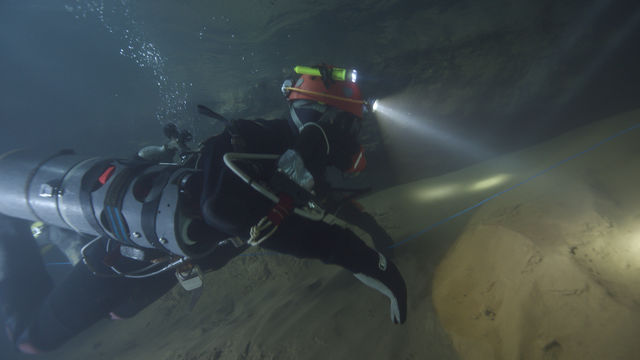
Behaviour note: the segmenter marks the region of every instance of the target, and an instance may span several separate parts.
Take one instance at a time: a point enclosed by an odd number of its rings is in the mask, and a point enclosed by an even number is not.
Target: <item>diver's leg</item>
[[[381,227],[373,216],[362,209],[361,205],[360,205],[354,201],[348,201],[337,209],[335,216],[344,221],[356,226],[371,236],[375,249],[391,259],[393,256],[393,239],[389,235],[384,228]]]
[[[14,334],[14,342],[23,352],[35,353],[53,350],[71,338],[99,320],[107,317],[110,311],[117,306],[126,295],[126,284],[123,279],[99,277],[92,274],[84,263],[78,263],[67,278],[52,291],[39,308],[34,311],[34,315],[30,323],[19,333]]]
[[[32,353],[44,352],[54,349],[107,314],[111,302],[108,296],[118,296],[113,292],[109,291],[105,293],[105,289],[115,288],[104,283],[114,282],[114,279],[96,278],[92,275],[84,264],[79,263],[62,283],[56,287],[39,308],[35,309],[33,318],[26,328],[15,334],[14,342],[23,352]]]
[[[170,270],[148,278],[140,279],[127,279],[127,285],[123,296],[117,303],[119,304],[112,308],[109,313],[110,317],[115,320],[131,318],[163,296],[173,288],[177,283],[177,279],[174,271]]]
[[[118,277],[109,277],[94,275],[84,263],[80,261],[62,282],[54,288],[39,307],[33,310],[33,315],[27,326],[15,333],[13,341],[20,350],[27,353],[35,353],[53,350],[101,319],[109,318],[110,314],[120,317],[132,316],[146,306],[157,299],[177,282],[171,271],[148,279],[129,279]],[[100,246],[94,246],[88,250],[89,261],[96,270],[107,275],[109,270],[101,263],[104,256],[104,249]],[[124,262],[134,262],[125,258]]]
[[[174,271],[168,271],[158,275],[144,279],[130,280],[129,290],[124,298],[122,303],[115,308],[111,310],[110,315],[112,319],[124,319],[133,317],[145,308],[160,298],[175,286],[177,281]],[[238,255],[247,249],[248,245],[236,247],[229,241],[220,245],[209,255],[203,258],[193,260],[193,263],[200,266],[204,272],[215,271],[221,268]]]
[[[0,229],[2,233],[0,237],[0,316],[2,317],[3,329],[12,342],[15,338],[15,334],[23,331],[32,317],[34,310],[38,308],[53,287],[53,282],[46,270],[37,245],[30,232],[28,224],[20,220],[10,219],[3,216],[0,219]]]
[[[221,268],[234,258],[243,252],[248,249],[248,245],[244,244],[239,247],[235,246],[229,238],[223,244],[219,244],[211,254],[203,258],[194,260],[194,263],[200,266],[203,271],[215,271]]]
[[[324,223],[312,221],[298,217],[290,217],[282,223],[280,227],[273,236],[262,243],[261,247],[302,258],[311,258],[318,259],[328,264],[340,265],[353,273],[360,281],[386,295],[391,300],[391,318],[394,323],[403,323],[406,319],[407,303],[406,285],[397,267],[383,255],[370,248],[352,232],[335,226],[330,226]]]

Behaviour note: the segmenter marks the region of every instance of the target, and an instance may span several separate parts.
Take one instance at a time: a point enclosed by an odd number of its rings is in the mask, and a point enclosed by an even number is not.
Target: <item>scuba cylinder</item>
[[[52,154],[26,150],[10,152],[0,159],[0,213],[13,217],[34,221],[69,229],[79,233],[108,238],[127,246],[164,252],[181,258],[190,259],[206,256],[215,248],[217,242],[206,235],[206,227],[198,215],[199,211],[200,173],[194,168],[157,164],[144,161],[131,161],[99,157],[89,158],[77,155],[67,150]]]

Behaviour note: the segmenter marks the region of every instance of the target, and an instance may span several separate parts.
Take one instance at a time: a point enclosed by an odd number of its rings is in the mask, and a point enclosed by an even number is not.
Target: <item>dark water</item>
[[[385,132],[371,117],[365,121],[365,139],[371,161],[367,181],[380,188],[450,171],[496,155],[529,146],[581,125],[640,106],[640,5],[635,1],[574,0],[556,1],[413,1],[307,2],[276,0],[252,1],[247,3],[175,0],[142,1],[4,0],[0,3],[0,153],[17,147],[74,148],[83,153],[124,156],[153,141],[161,141],[161,124],[173,121],[193,131],[199,140],[220,129],[220,125],[198,117],[194,105],[202,102],[231,117],[281,117],[287,109],[278,89],[294,65],[326,62],[359,69],[363,90],[369,96],[400,98],[400,110],[435,125],[450,137],[418,136],[409,131]],[[471,153],[448,138],[485,151]]]
[[[154,88],[151,74],[140,70],[131,60],[119,55],[118,50],[123,44],[119,37],[109,33],[94,19],[75,19],[65,9],[61,1],[3,1],[0,5],[0,39],[2,50],[0,61],[2,84],[0,88],[0,116],[2,120],[1,147],[3,151],[17,147],[38,146],[49,148],[69,147],[96,154],[104,151],[116,151],[141,137],[140,132],[156,126],[153,114],[159,103],[157,92]]]
[[[402,94],[402,110],[417,115],[418,121],[432,121],[447,134],[486,151],[472,155],[442,139],[416,136],[408,132],[385,137],[371,118],[364,129],[371,162],[370,174],[379,188],[449,171],[491,156],[527,146],[596,119],[638,107],[640,84],[638,38],[640,15],[636,1],[569,1],[513,2],[497,0],[480,3],[469,1],[420,1],[332,3],[321,4],[275,0],[255,1],[242,7],[231,2],[213,4],[206,1],[5,1],[0,4],[1,73],[0,114],[3,126],[0,151],[22,146],[71,147],[83,152],[128,154],[145,142],[160,140],[160,123],[175,121],[197,132],[198,139],[218,130],[219,126],[197,116],[193,105],[202,102],[229,116],[267,117],[282,116],[287,109],[278,89],[293,65],[323,62],[359,68],[364,95],[382,97]],[[394,178],[377,174],[391,163],[397,169]],[[395,156],[388,156],[388,147],[395,148]]]

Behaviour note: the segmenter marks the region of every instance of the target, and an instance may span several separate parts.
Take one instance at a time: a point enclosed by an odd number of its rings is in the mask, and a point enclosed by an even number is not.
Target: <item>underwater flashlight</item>
[[[363,107],[364,111],[374,113],[378,108],[379,107],[378,102],[379,102],[378,99],[374,98],[370,98],[364,102]]]

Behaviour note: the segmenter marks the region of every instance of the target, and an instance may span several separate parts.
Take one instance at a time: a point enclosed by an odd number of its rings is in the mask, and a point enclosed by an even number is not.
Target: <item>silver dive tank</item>
[[[109,158],[80,156],[69,150],[65,150],[54,153],[20,149],[0,155],[0,213],[12,217],[35,221],[72,230],[79,233],[95,236],[105,236],[126,245],[145,249],[154,249],[185,258],[198,258],[209,254],[215,247],[217,242],[208,235],[206,226],[199,215],[199,195],[201,175],[197,170],[180,166],[162,165],[147,161],[132,161]]]

